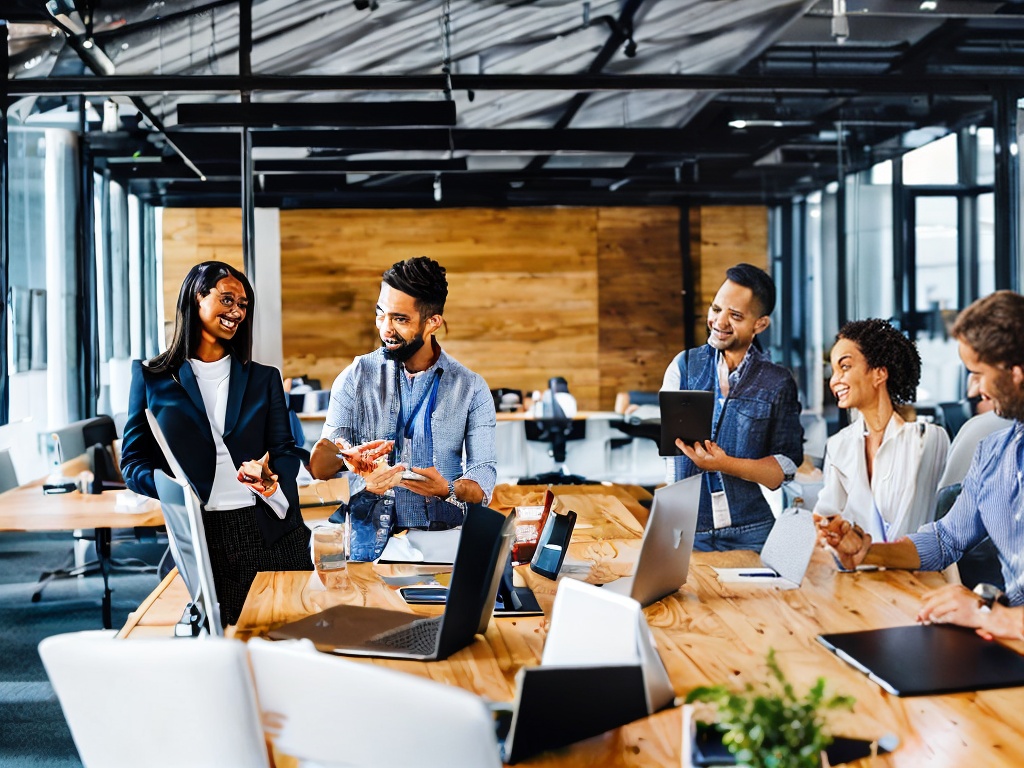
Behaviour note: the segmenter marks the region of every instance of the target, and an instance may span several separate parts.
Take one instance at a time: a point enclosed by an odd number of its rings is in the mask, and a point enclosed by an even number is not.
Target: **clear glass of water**
[[[313,529],[312,538],[313,564],[320,579],[326,588],[331,589],[344,587],[347,573],[347,563],[350,551],[349,527],[347,523],[336,523],[324,522]]]

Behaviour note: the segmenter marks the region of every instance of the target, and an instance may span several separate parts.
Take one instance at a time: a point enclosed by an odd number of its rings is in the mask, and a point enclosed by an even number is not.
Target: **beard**
[[[1024,421],[1024,392],[1013,384],[1008,375],[1005,380],[998,381],[990,398],[994,406],[994,410],[998,416],[1011,420]]]
[[[394,349],[390,349],[382,342],[382,346],[385,358],[397,362],[404,363],[423,347],[425,342],[423,336],[418,336],[410,341],[400,337],[401,341],[401,345]]]

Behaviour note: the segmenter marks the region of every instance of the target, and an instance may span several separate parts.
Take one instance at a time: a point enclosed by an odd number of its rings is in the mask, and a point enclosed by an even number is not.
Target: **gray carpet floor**
[[[38,603],[30,602],[41,571],[64,565],[72,547],[71,533],[0,533],[0,766],[7,768],[68,768],[82,765],[59,704],[49,683],[37,651],[39,641],[50,635],[102,627],[101,609],[102,581],[99,575],[53,581],[46,586]],[[118,628],[158,583],[156,573],[146,574],[113,574],[111,581],[113,592],[113,627]],[[114,558],[137,558],[156,565],[165,547],[158,544],[132,541],[114,541]]]

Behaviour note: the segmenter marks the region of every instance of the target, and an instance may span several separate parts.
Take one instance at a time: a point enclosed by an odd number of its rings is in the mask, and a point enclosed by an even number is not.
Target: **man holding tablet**
[[[951,333],[958,340],[960,357],[969,371],[978,375],[981,397],[992,401],[996,414],[1012,421],[1009,427],[991,434],[980,442],[957,499],[947,515],[892,543],[873,543],[871,535],[840,517],[819,518],[819,541],[832,549],[841,568],[851,570],[862,564],[916,570],[943,570],[988,535],[997,550],[1006,592],[990,584],[978,584],[973,592],[958,584],[945,586],[925,596],[918,618],[920,622],[949,623],[975,628],[981,636],[1024,639],[1024,468],[1024,296],[1004,289],[974,302],[958,316]]]
[[[775,303],[775,285],[768,274],[751,264],[740,264],[730,268],[708,311],[708,344],[679,353],[666,370],[662,390],[702,390],[715,393],[711,440],[689,444],[675,440],[682,454],[673,460],[672,477],[673,481],[704,472],[694,549],[700,551],[739,549],[760,550],[775,520],[759,486],[775,489],[793,476],[803,457],[803,431],[799,420],[800,408],[795,382],[787,369],[773,363],[754,341],[756,336],[768,328]]]
[[[488,503],[496,480],[495,432],[496,420],[493,400],[484,379],[443,352],[434,335],[444,325],[443,312],[448,290],[445,268],[425,256],[398,262],[384,273],[376,309],[376,325],[381,344],[379,350],[356,358],[334,381],[323,434],[311,453],[310,470],[315,478],[328,479],[347,467],[356,474],[350,481],[352,534],[352,560],[371,560],[379,556],[393,527],[439,530],[461,525],[467,503]]]

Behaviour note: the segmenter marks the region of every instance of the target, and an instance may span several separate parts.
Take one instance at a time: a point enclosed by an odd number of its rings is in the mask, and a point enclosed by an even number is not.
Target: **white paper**
[[[120,512],[133,513],[138,511],[152,500],[149,497],[137,494],[129,490],[118,491],[115,497],[115,512]]]
[[[461,532],[461,527],[442,531],[427,531],[411,530],[402,536],[392,536],[388,541],[379,559],[384,562],[413,563],[423,562],[445,564],[454,564]]]

